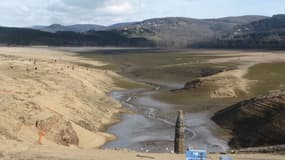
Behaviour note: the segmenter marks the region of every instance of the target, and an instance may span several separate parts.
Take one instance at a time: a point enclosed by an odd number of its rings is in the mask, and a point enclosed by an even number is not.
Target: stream
[[[136,89],[120,91],[114,91],[109,95],[122,103],[124,107],[129,109],[134,113],[127,113],[122,115],[119,123],[112,126],[106,132],[116,135],[117,139],[106,144],[103,148],[121,149],[122,148],[143,152],[170,153],[174,151],[173,145],[175,125],[177,114],[177,107],[174,105],[159,101],[153,98],[152,95],[158,93],[164,86],[154,86],[153,89]],[[214,135],[212,131],[219,127],[210,119],[211,114],[207,112],[201,112],[199,113],[184,113],[185,125],[185,147],[193,149],[205,149],[209,152],[223,152],[229,149],[227,142]]]

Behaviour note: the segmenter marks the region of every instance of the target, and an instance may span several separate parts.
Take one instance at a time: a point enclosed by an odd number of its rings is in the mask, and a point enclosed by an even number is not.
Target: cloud
[[[140,4],[142,0],[27,0],[23,1],[21,0],[10,0],[8,1],[4,1],[0,3],[0,18],[1,20],[0,25],[11,26],[21,26],[44,25],[48,25],[54,23],[58,23],[68,25],[78,23],[109,24],[116,23],[124,21],[133,21],[140,12],[142,8]]]
[[[267,1],[261,4],[259,0],[251,0],[246,3],[240,3],[240,0],[3,0],[0,4],[0,25],[11,26],[18,26],[47,25],[54,23],[58,23],[66,25],[83,23],[102,24],[108,25],[110,24],[128,21],[137,21],[150,18],[173,16],[179,16],[197,18],[210,18],[226,16],[253,14],[269,15],[284,12],[285,8],[283,4],[284,0]]]
[[[99,7],[108,3],[108,1],[96,0],[62,0],[63,3],[70,6],[81,8],[95,8]]]
[[[123,20],[127,20],[131,17],[130,14],[135,14],[140,10],[139,6],[136,0],[120,0],[122,1],[114,0],[103,0],[105,1],[99,0],[53,0],[57,3],[50,3],[46,8],[47,11],[52,13],[51,20],[53,23],[70,24],[75,22],[80,23],[104,23],[109,22],[108,24],[112,23],[117,22],[118,19]]]
[[[112,3],[108,5],[101,8],[100,10],[102,13],[113,14],[126,14],[126,15],[131,13],[135,13],[137,10],[136,6],[135,5],[131,3],[126,1],[127,2],[116,3]]]
[[[60,0],[56,3],[50,4],[48,7],[49,11],[54,9],[60,12],[72,12],[76,14],[78,12],[89,12],[89,14],[93,14],[95,13],[99,14],[103,13],[106,15],[110,14],[111,15],[118,14],[118,16],[121,14],[127,14],[131,12],[133,13],[134,12],[138,9],[137,6],[136,0],[102,0]]]

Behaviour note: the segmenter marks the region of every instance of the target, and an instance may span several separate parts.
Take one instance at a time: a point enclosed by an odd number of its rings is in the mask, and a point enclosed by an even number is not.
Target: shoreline
[[[236,97],[234,90],[238,89],[246,93],[248,93],[248,89],[251,84],[255,82],[256,81],[249,80],[245,78],[245,76],[248,72],[249,68],[256,64],[262,63],[279,61],[278,59],[278,55],[274,54],[268,54],[269,59],[264,60],[260,58],[262,57],[263,58],[264,57],[264,53],[253,53],[251,56],[251,53],[245,53],[241,55],[243,56],[239,58],[233,57],[239,53],[235,53],[234,55],[225,58],[222,57],[218,59],[212,59],[207,62],[218,64],[218,63],[229,62],[235,62],[238,60],[241,64],[238,65],[236,69],[221,72],[216,74],[210,75],[206,77],[202,77],[202,79],[209,79],[209,81],[212,81],[212,79],[217,79],[217,83],[219,79],[231,77],[234,83],[239,83],[240,85],[232,85],[237,88],[233,88],[229,91],[232,93],[226,96],[232,97]],[[224,96],[224,93],[228,94],[228,91],[220,90],[218,90],[217,95],[211,95],[212,97],[219,98]],[[144,83],[153,85],[155,83],[149,82],[145,82]],[[230,135],[222,135],[222,139],[229,136]],[[215,133],[215,135],[221,133],[219,132],[224,132],[224,128],[223,131],[219,131],[218,133]],[[142,80],[139,80],[139,82],[143,82]],[[243,63],[246,62],[246,64]],[[222,126],[217,126],[220,127]]]
[[[139,132],[139,128],[133,128],[129,133],[128,129],[124,130],[124,136],[117,129],[128,127],[123,124],[127,123],[131,123],[141,116],[139,123],[142,125],[144,124],[144,121],[148,119],[154,121],[154,126],[157,122],[159,125],[155,127],[161,128],[165,127],[168,128],[168,127],[172,128],[174,124],[173,119],[169,119],[162,115],[156,115],[156,111],[153,112],[152,110],[161,110],[161,112],[171,113],[175,118],[175,113],[176,107],[173,105],[164,102],[160,102],[156,100],[149,97],[154,103],[160,103],[153,106],[153,103],[148,104],[147,101],[143,104],[150,107],[149,116],[147,109],[142,108],[140,103],[135,103],[140,97],[144,99],[142,95],[148,95],[148,92],[160,92],[156,88],[159,86],[153,86],[153,88],[148,89],[140,91],[141,90],[129,90],[117,91],[117,94],[121,94],[119,95],[125,98],[119,100],[123,103],[127,103],[127,109],[133,110],[135,113],[134,115],[126,114],[121,115],[125,117],[120,123],[113,125],[115,126],[110,127],[109,131],[113,134],[117,135],[121,138],[117,141],[110,142],[106,144],[104,149],[117,148],[126,148],[137,151],[143,151],[135,146],[140,144],[134,142],[133,147],[131,147],[132,139],[140,139],[141,135],[134,136],[131,132]],[[201,129],[191,126],[193,122],[189,122],[190,126],[186,126],[187,137],[188,141],[193,139],[195,144],[197,145],[195,141],[199,143],[200,139],[203,139],[200,134],[196,134],[196,130],[200,130],[198,133],[203,133],[210,136],[208,138],[210,141],[205,143],[212,143],[211,140],[218,142],[219,140],[215,138],[214,133],[211,133],[216,126],[212,126],[205,130],[203,124]],[[167,148],[171,149],[168,151],[163,151],[161,147],[154,145],[149,146],[150,148],[146,148],[146,152],[150,151],[151,152],[167,153],[171,151],[172,145],[172,138],[170,138],[167,143]],[[207,117],[208,112],[207,111],[199,113],[205,116],[204,124],[208,121],[211,121],[210,117],[206,121]],[[193,114],[189,113],[185,113],[186,119],[184,120],[189,121],[188,116],[193,117]],[[121,139],[126,136],[131,140],[123,142]],[[221,148],[222,152],[227,150],[227,146],[222,146]],[[221,141],[220,143],[214,143],[218,146],[217,144],[221,145],[225,145],[225,143]],[[172,129],[171,130],[166,132],[170,134],[170,135],[174,134],[174,130],[172,134]],[[149,140],[147,139],[141,141],[141,143],[145,143]],[[149,149],[153,147],[157,147],[156,151]],[[128,106],[133,106],[133,105],[137,106],[135,107],[128,108]],[[133,94],[127,97],[125,96],[129,94]],[[127,126],[132,127],[132,123]],[[209,150],[215,151],[213,150],[217,150],[213,148]],[[114,131],[114,128],[117,128],[116,131]],[[202,145],[206,142],[201,142]]]
[[[95,60],[79,57],[76,52],[68,51],[66,52],[52,50],[44,48],[45,49],[32,48],[38,51],[43,52],[53,52],[55,51],[55,53],[45,55],[41,54],[35,54],[29,55],[20,54],[21,56],[26,57],[36,57],[41,59],[43,57],[42,56],[50,58],[54,58],[54,56],[58,56],[58,53],[63,56],[65,56],[60,58],[61,61],[65,63],[70,63],[74,64],[79,62],[81,63],[98,65],[101,66],[106,64],[106,63]],[[116,135],[111,135],[108,131],[109,128],[121,122],[122,121],[122,117],[123,115],[128,112],[123,110],[127,109],[120,104],[121,107],[115,110],[111,117],[107,120],[102,121],[99,128],[98,129],[98,134],[100,138],[104,137],[102,141],[99,145],[95,146],[98,148],[102,148],[105,144],[110,142],[116,140]],[[247,60],[248,58],[248,53],[244,53],[244,55],[247,55],[241,58],[231,57],[222,58],[218,59],[214,59],[209,62],[213,63],[219,63],[239,60],[240,61]],[[117,76],[132,83],[132,82],[136,82],[136,80],[129,79],[110,70],[110,74],[106,75],[113,80],[111,81],[114,81],[114,76]],[[112,87],[104,91],[106,95],[110,98],[108,94],[114,91],[114,89],[118,89],[120,87],[116,86],[115,87],[115,82],[112,82]],[[250,55],[250,58],[260,57],[264,58],[264,55],[260,53],[255,53],[257,54]],[[8,48],[9,51],[10,50],[20,50],[24,48],[19,48]],[[259,58],[257,62],[255,62],[255,64],[260,63],[265,61]],[[277,56],[272,54],[272,59],[270,60],[269,58],[269,61],[273,61]],[[19,51],[13,55],[17,56],[19,55]],[[153,84],[152,82],[150,83],[147,82],[143,84]],[[8,49],[6,47],[1,47],[2,50],[4,48]],[[25,48],[23,49],[26,50],[31,48]],[[77,66],[83,68],[85,67],[79,66]],[[239,77],[239,78],[243,77],[243,75]],[[141,83],[144,81],[138,81]],[[120,101],[116,101],[117,104]],[[97,69],[100,70],[103,72],[101,69]],[[227,72],[231,72],[233,71],[229,71]]]
[[[44,145],[55,146],[61,146],[63,142],[60,139],[58,133],[63,131],[67,124],[71,122],[70,134],[75,132],[79,142],[76,142],[76,137],[69,136],[74,139],[69,146],[78,145],[78,148],[99,148],[108,142],[115,139],[115,136],[106,132],[107,128],[119,122],[119,117],[123,111],[121,104],[108,96],[108,92],[112,91],[115,87],[113,77],[120,76],[115,73],[111,72],[107,74],[102,70],[76,65],[79,63],[90,64],[96,66],[103,66],[103,62],[85,59],[77,56],[74,52],[57,51],[46,48],[12,47],[0,47],[0,74],[1,84],[0,93],[3,97],[1,105],[3,105],[1,112],[2,116],[0,126],[7,131],[0,134],[0,140],[14,138],[27,142],[31,145],[37,141],[37,129],[34,123],[39,120],[42,121],[46,135],[42,142]],[[20,122],[18,117],[23,117],[24,121]],[[16,136],[14,127],[18,130]],[[6,109],[5,106],[12,106]],[[7,94],[8,90],[10,94]]]
[[[71,52],[55,52],[45,49],[36,49],[25,48],[23,51],[22,48],[9,48],[7,52],[4,48],[0,47],[0,75],[1,83],[0,94],[4,99],[6,104],[2,104],[0,115],[0,128],[4,128],[8,136],[13,135],[10,137],[4,137],[2,131],[0,135],[0,141],[2,145],[0,145],[0,158],[15,159],[81,159],[100,159],[105,160],[118,158],[128,160],[139,160],[141,155],[153,157],[158,160],[163,159],[185,159],[184,155],[144,153],[132,151],[125,149],[100,149],[103,147],[94,147],[96,143],[101,146],[117,138],[107,132],[108,128],[122,121],[122,116],[128,112],[125,108],[110,98],[108,93],[113,92],[116,88],[110,75],[117,75],[111,71],[109,76],[102,71],[84,68],[75,64],[75,62],[81,62],[94,65],[104,65],[104,63],[97,61],[78,58],[75,53]],[[101,100],[104,103],[92,102],[97,104],[91,108],[97,107],[104,110],[104,107],[117,106],[117,108],[111,108],[112,112],[112,116],[108,115],[102,116],[101,126],[99,127],[99,131],[88,132],[77,124],[73,124],[75,129],[80,131],[80,138],[85,137],[82,142],[85,147],[79,147],[71,145],[67,147],[58,144],[51,140],[52,138],[48,137],[43,141],[43,145],[36,144],[38,136],[37,130],[34,126],[34,122],[39,119],[44,119],[53,115],[65,115],[64,119],[59,118],[60,123],[64,124],[68,121],[77,121],[72,119],[82,112],[87,112],[90,110],[83,110],[91,104],[81,104],[75,96],[81,95],[85,96],[90,94],[91,98]],[[265,160],[270,159],[282,160],[285,155],[271,154],[237,154],[229,155],[236,159],[251,159],[256,158]],[[38,61],[39,65],[36,72],[32,63],[29,59],[35,58],[44,60]],[[16,136],[20,140],[10,140],[6,138],[13,138],[15,131],[19,124],[21,124],[20,130]],[[63,92],[68,94],[64,95],[68,98],[61,102],[73,102],[69,104],[59,102]],[[27,117],[25,122],[20,123],[18,119],[21,114]],[[67,68],[67,64],[70,67],[73,63],[76,67],[76,73]],[[209,156],[218,159],[220,155],[216,154],[209,154]],[[56,64],[48,63],[56,58],[58,62]],[[72,110],[65,111],[70,108],[79,110],[78,114]],[[79,89],[82,88],[91,92],[83,92]],[[89,119],[89,114],[81,116]],[[31,111],[21,110],[23,108],[31,109]],[[49,73],[52,77],[43,77]],[[83,82],[78,87],[77,81]],[[59,124],[56,129],[64,126]],[[134,100],[128,98],[127,101],[130,102]],[[74,95],[70,91],[76,91]],[[13,107],[19,107],[15,111]],[[93,116],[98,118],[100,114]],[[48,133],[48,136],[52,136],[52,133]],[[56,93],[50,95],[51,91]],[[43,99],[48,99],[48,104],[45,100]],[[90,143],[93,139],[95,143]],[[92,77],[95,72],[96,76]],[[29,69],[29,73],[25,68]],[[11,111],[7,113],[5,110]],[[65,87],[60,88],[61,85]],[[93,121],[97,123],[100,121]],[[44,90],[38,90],[39,88]]]

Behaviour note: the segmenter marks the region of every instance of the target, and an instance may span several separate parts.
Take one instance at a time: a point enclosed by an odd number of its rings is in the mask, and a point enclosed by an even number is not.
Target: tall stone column
[[[184,154],[185,151],[184,146],[184,137],[185,139],[184,132],[184,120],[183,111],[181,110],[179,110],[178,113],[175,129],[175,135],[174,148],[174,152],[177,154]]]

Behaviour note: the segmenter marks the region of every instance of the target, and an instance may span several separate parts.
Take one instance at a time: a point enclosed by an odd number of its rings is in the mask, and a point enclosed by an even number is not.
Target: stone
[[[185,150],[184,147],[184,143],[185,143],[184,141],[185,135],[184,131],[185,133],[184,120],[183,111],[181,110],[179,110],[178,113],[175,129],[175,134],[174,149],[174,153],[179,154],[183,154]]]
[[[73,145],[78,146],[79,144],[79,139],[76,132],[75,131],[72,126],[71,122],[67,122],[65,127],[61,130],[58,136],[59,136],[58,142],[63,145],[68,146]]]

